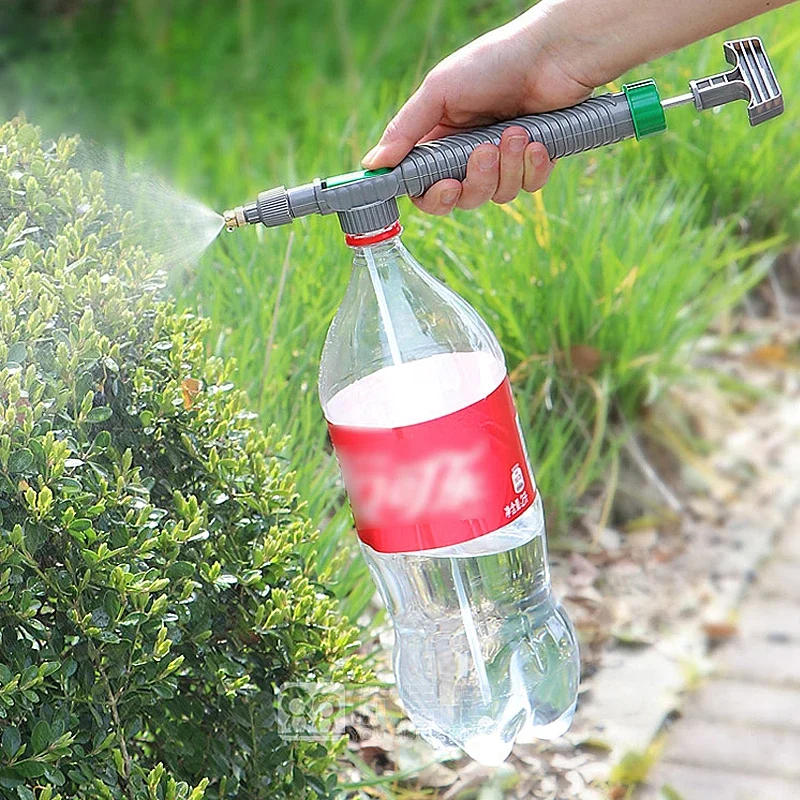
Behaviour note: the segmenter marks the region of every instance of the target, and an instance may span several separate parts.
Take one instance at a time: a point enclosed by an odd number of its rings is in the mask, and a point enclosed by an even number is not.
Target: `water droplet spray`
[[[216,238],[224,224],[223,217],[198,200],[179,191],[150,169],[142,165],[132,163],[121,155],[92,143],[83,142],[76,156],[76,166],[83,172],[99,171],[103,176],[103,186],[108,202],[132,213],[134,220],[134,238],[145,250],[162,258],[165,270],[172,283],[187,270],[195,267],[204,252]]]

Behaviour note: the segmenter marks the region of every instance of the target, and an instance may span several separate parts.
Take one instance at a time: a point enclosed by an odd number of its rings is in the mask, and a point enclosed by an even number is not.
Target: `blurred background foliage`
[[[796,138],[799,111],[792,98],[800,73],[800,7],[789,6],[636,70],[623,79],[656,78],[663,97],[685,92],[688,79],[723,70],[722,41],[734,35],[762,35],[788,100],[786,116],[752,130],[742,104],[700,116],[689,106],[668,113],[669,132],[641,143],[631,142],[562,162],[542,194],[444,219],[426,218],[403,202],[406,241],[421,261],[463,295],[494,327],[506,351],[533,463],[546,502],[552,542],[570,547],[570,522],[584,511],[586,490],[599,485],[613,500],[611,481],[621,431],[633,429],[673,380],[688,377],[691,345],[712,320],[733,307],[766,270],[776,252],[799,237],[800,219],[796,195],[800,172]],[[530,4],[516,0],[314,0],[226,0],[139,0],[50,2],[5,4],[6,33],[0,41],[0,112],[6,117],[22,109],[48,132],[74,131],[144,162],[217,209],[240,203],[273,184],[289,185],[354,168],[400,103],[436,61],[470,39],[508,20]],[[198,268],[176,282],[179,303],[211,317],[210,350],[237,359],[239,380],[264,422],[292,435],[285,454],[312,519],[323,530],[317,545],[321,565],[339,559],[337,594],[352,620],[364,612],[373,590],[361,560],[350,559],[355,540],[316,397],[316,375],[323,338],[344,289],[350,262],[335,221],[312,218],[295,223],[292,230],[246,230],[216,243]]]

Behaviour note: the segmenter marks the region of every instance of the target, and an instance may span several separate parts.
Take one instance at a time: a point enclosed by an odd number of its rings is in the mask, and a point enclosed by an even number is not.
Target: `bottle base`
[[[488,734],[476,736],[464,742],[462,746],[463,751],[472,759],[484,766],[498,766],[506,761],[511,753],[515,742],[506,742]]]
[[[571,727],[577,704],[577,700],[557,718],[547,723],[537,725],[529,720],[510,740],[498,736],[496,731],[473,735],[460,742],[454,741],[451,737],[436,729],[420,730],[420,735],[437,750],[460,749],[475,761],[485,766],[497,766],[505,762],[516,744],[531,744],[538,740],[554,740],[564,735]]]
[[[521,744],[529,744],[539,740],[553,740],[559,738],[565,734],[571,726],[575,713],[577,705],[577,697],[571,707],[565,710],[557,719],[545,724],[537,725],[529,721],[518,733],[516,739],[516,743]]]

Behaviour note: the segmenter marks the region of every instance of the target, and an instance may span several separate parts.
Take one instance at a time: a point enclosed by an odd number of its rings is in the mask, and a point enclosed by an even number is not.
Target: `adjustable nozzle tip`
[[[238,206],[233,209],[226,210],[223,213],[224,224],[228,231],[232,231],[236,228],[245,226],[247,222],[244,215],[244,210],[243,206]]]

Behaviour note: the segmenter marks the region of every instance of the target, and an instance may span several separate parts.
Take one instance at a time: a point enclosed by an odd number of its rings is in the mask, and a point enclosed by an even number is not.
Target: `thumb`
[[[363,166],[369,169],[396,166],[402,159],[419,141],[426,134],[441,120],[444,110],[444,94],[430,79],[426,79],[420,87],[408,100],[389,123],[377,145],[370,150],[362,161]]]

